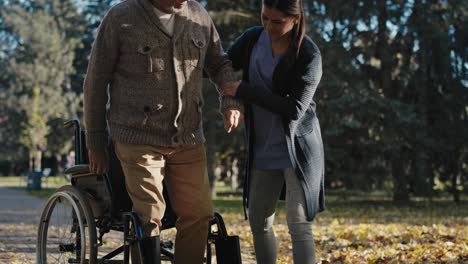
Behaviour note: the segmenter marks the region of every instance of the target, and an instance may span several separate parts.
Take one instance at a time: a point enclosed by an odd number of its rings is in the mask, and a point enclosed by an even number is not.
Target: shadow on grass
[[[468,224],[468,202],[464,201],[459,203],[444,201],[417,201],[401,204],[396,204],[390,201],[332,201],[327,203],[327,211],[319,215],[328,218],[345,218],[370,223],[396,223],[423,224],[427,225],[436,224]]]
[[[213,200],[213,204],[216,211],[220,213],[232,212],[237,213],[242,213],[243,215],[243,209],[242,200],[239,198],[235,199],[231,198],[229,199],[225,199],[218,197]]]
[[[386,192],[379,192],[367,193],[351,191],[328,191],[326,198],[326,204],[327,210],[317,216],[316,220],[325,222],[337,219],[344,219],[348,221],[359,223],[413,223],[429,225],[434,224],[461,224],[468,225],[468,201],[467,197],[462,197],[462,201],[458,203],[452,202],[449,196],[443,196],[435,197],[432,201],[417,198],[408,203],[395,203],[391,200],[391,196]],[[215,211],[221,213],[233,213],[238,214],[243,218],[244,213],[242,204],[241,193],[226,190],[223,192],[218,192],[217,197],[213,199]],[[39,191],[34,191],[28,192],[32,195],[44,199],[50,197],[57,188],[43,188]],[[284,201],[278,202],[278,213],[284,215]],[[11,188],[27,192],[24,187],[10,187]]]
[[[339,219],[345,222],[350,221],[354,223],[380,223],[384,224],[391,223],[402,223],[428,225],[437,224],[452,224],[468,225],[468,201],[465,200],[459,203],[455,203],[450,201],[414,201],[407,203],[401,203],[397,204],[392,201],[387,199],[381,200],[376,200],[372,196],[370,201],[364,198],[350,197],[350,200],[343,200],[335,196],[331,195],[326,197],[326,204],[327,210],[317,216],[318,221],[331,221],[335,219]],[[222,196],[218,196],[213,200],[214,204],[215,210],[221,213],[235,213],[243,215],[243,209],[241,197],[231,197],[227,199]],[[279,215],[284,214],[284,209],[285,205],[284,201],[279,201],[277,209]]]

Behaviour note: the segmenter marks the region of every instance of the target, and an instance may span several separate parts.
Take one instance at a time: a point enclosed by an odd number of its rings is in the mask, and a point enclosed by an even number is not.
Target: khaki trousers
[[[115,142],[115,150],[124,171],[126,188],[133,203],[133,209],[139,217],[142,224],[143,233],[144,237],[159,236],[159,230],[166,206],[163,194],[163,178],[166,185],[172,207],[178,218],[176,224],[177,232],[175,242],[175,264],[198,264],[204,262],[204,253],[207,240],[209,222],[213,217],[213,208],[210,196],[210,189],[206,169],[206,156],[204,144],[168,147],[164,146],[139,145]]]

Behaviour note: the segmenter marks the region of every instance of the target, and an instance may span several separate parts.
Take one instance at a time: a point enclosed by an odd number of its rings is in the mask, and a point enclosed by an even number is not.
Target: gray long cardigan
[[[305,36],[297,57],[292,54],[286,55],[281,59],[274,72],[272,91],[252,87],[248,84],[250,55],[263,29],[262,27],[253,27],[245,31],[229,48],[227,52],[233,64],[234,70],[243,70],[243,80],[235,97],[243,100],[245,104],[245,120],[247,148],[247,159],[245,171],[243,198],[244,211],[247,219],[247,211],[249,195],[249,185],[254,147],[254,127],[250,104],[255,104],[282,116],[288,149],[295,172],[300,179],[305,196],[307,217],[309,221],[313,220],[316,214],[325,210],[324,197],[324,154],[319,122],[316,113],[316,106],[313,97],[322,75],[321,55],[319,49],[309,37]]]

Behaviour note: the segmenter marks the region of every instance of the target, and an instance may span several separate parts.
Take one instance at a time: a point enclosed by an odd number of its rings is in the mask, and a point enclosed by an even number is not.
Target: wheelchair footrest
[[[211,237],[214,242],[216,251],[216,255],[217,263],[224,264],[242,264],[239,236],[228,236],[226,228],[223,219],[219,213],[215,213],[215,217],[211,223],[218,226],[218,231],[216,235]]]
[[[215,240],[215,244],[216,254],[217,263],[228,264],[242,264],[241,258],[240,243],[238,236],[228,236],[225,238],[219,238]]]

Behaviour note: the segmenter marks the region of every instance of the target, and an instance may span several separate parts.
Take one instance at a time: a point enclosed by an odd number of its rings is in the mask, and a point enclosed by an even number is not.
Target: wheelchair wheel
[[[64,263],[95,264],[97,257],[97,246],[96,229],[94,219],[91,208],[84,195],[74,186],[67,185],[60,188],[50,197],[46,204],[40,220],[38,231],[37,247],[36,251],[37,263],[41,264],[52,263]]]

